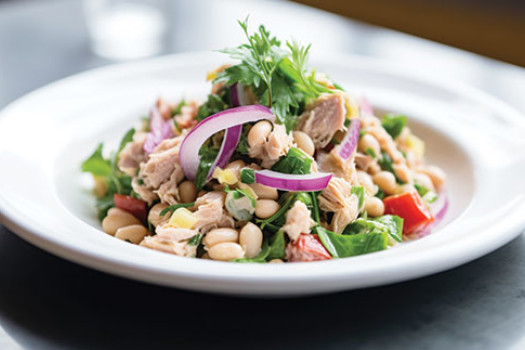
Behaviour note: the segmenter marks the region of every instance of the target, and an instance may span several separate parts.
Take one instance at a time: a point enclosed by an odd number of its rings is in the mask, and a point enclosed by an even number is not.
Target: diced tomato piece
[[[142,222],[145,223],[147,218],[147,203],[144,201],[130,196],[118,194],[114,194],[114,203],[117,208],[121,209],[130,213]]]
[[[331,259],[331,256],[321,242],[319,237],[315,234],[301,234],[299,238],[295,242],[291,242],[287,245],[286,252],[287,257],[288,261],[293,262],[298,262],[315,261],[326,260]]]
[[[430,224],[434,221],[434,217],[426,206],[418,193],[414,191],[387,197],[383,200],[385,208],[385,214],[390,214],[399,216],[404,219],[403,228],[403,234],[408,234],[425,229]]]

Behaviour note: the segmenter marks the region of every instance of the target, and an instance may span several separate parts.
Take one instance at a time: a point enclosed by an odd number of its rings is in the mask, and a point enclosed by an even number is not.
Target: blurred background
[[[323,9],[365,22],[386,27],[460,48],[518,65],[525,66],[525,1],[521,0],[371,0],[365,1],[353,0],[297,0],[298,2]]]

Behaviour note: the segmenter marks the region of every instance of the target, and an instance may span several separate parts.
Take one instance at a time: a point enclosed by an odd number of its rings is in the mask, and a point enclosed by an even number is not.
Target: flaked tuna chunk
[[[155,148],[154,152],[150,154],[149,159],[140,165],[140,171],[139,176],[147,187],[153,189],[158,189],[160,185],[169,180],[169,179],[175,168],[175,165],[178,164],[180,145],[184,137],[185,136],[181,136],[165,140]]]
[[[335,177],[340,177],[353,184],[358,182],[357,181],[355,165],[354,161],[355,153],[350,156],[347,160],[345,160],[339,156],[339,146],[337,146],[328,153],[322,151],[317,157],[317,165],[320,172],[333,173]]]
[[[358,217],[359,213],[359,198],[353,194],[345,200],[345,206],[340,210],[335,213],[331,223],[331,227],[332,231],[338,233],[342,233],[347,225],[354,221]]]
[[[156,250],[167,253],[174,254],[179,256],[190,257],[195,257],[197,250],[197,246],[193,245],[189,245],[187,241],[177,241],[179,235],[178,233],[174,233],[170,231],[164,231],[154,236],[146,236],[140,244],[141,246]],[[193,230],[188,231],[192,231],[192,235],[197,234],[197,232]]]
[[[214,228],[221,227],[233,227],[233,219],[228,215],[224,209],[224,203],[226,195],[224,192],[218,191],[211,191],[197,198],[194,206],[198,208],[194,213],[198,220],[196,227],[201,233],[205,233]]]
[[[141,199],[145,201],[150,205],[157,200],[158,200],[158,198],[157,194],[153,192],[154,191],[150,189],[142,183],[142,185],[140,182],[138,177],[134,177],[132,181],[132,187],[134,191],[135,192],[139,195]]]
[[[156,192],[160,199],[162,203],[166,203],[170,205],[178,204],[180,201],[180,197],[179,193],[178,186],[184,178],[184,174],[181,167],[179,163],[175,163],[174,169],[168,181],[161,184],[159,188]]]
[[[332,177],[328,185],[321,193],[318,197],[320,208],[324,211],[334,212],[331,224],[331,230],[337,233],[342,233],[345,227],[350,223],[356,219],[359,213],[359,201],[357,196],[352,193],[352,185],[347,181],[341,178],[336,177]]]
[[[269,168],[275,164],[280,157],[286,155],[293,143],[293,139],[292,135],[287,133],[284,125],[273,124],[273,129],[268,136],[262,143],[250,146],[249,153],[250,157],[262,160],[262,168]]]
[[[143,147],[148,133],[142,132],[136,132],[133,137],[132,142],[127,143],[120,153],[119,155],[118,166],[120,170],[126,174],[131,177],[135,175],[140,163],[144,161],[146,157]]]
[[[296,241],[299,237],[301,233],[310,233],[310,229],[317,224],[311,218],[311,212],[303,202],[296,201],[293,206],[288,212],[286,216],[286,220],[285,224],[282,228],[284,232],[288,235],[291,241]]]
[[[295,129],[307,133],[313,141],[316,148],[325,148],[338,130],[343,130],[346,111],[345,108],[345,99],[341,93],[326,93],[320,95],[318,99],[308,106],[303,114],[299,118],[298,123]]]

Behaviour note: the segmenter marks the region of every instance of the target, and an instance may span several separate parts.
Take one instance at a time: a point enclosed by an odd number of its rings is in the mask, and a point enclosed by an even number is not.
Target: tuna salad
[[[428,233],[445,212],[447,203],[444,192],[445,174],[440,168],[425,163],[425,142],[412,133],[404,115],[393,113],[377,113],[365,98],[348,92],[326,75],[308,68],[309,46],[302,46],[294,41],[280,42],[262,26],[250,33],[247,20],[239,23],[246,36],[246,42],[237,47],[222,50],[236,63],[221,65],[206,74],[212,88],[206,99],[170,101],[159,98],[142,121],[124,135],[117,150],[109,155],[105,154],[101,143],[82,165],[82,170],[93,175],[96,205],[104,232],[129,243],[179,256],[242,263],[274,263],[315,261],[343,258],[385,250],[406,240],[416,239]]]

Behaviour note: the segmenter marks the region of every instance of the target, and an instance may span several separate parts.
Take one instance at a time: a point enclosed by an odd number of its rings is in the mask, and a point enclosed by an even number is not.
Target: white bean
[[[280,259],[273,259],[268,262],[269,263],[283,263],[284,261]]]
[[[258,197],[258,198],[263,199],[270,199],[274,200],[278,199],[278,193],[277,189],[267,186],[260,184],[255,183],[250,185],[249,185]]]
[[[260,218],[265,219],[266,219],[270,217],[276,213],[280,208],[280,205],[274,200],[264,199],[260,199],[256,201],[255,215]]]
[[[131,225],[119,228],[116,232],[115,237],[125,241],[129,241],[134,244],[139,244],[144,238],[148,234],[148,230],[142,225]]]
[[[250,222],[249,222],[240,230],[239,242],[245,251],[245,256],[248,258],[252,258],[258,255],[261,249],[262,244],[263,240],[263,234],[260,228],[256,225]]]
[[[391,172],[385,171],[381,171],[379,172],[373,176],[373,181],[387,194],[394,194],[396,193],[398,188],[397,185],[395,177]]]
[[[381,155],[381,151],[379,143],[375,137],[367,133],[360,138],[360,139],[358,143],[358,147],[360,151],[365,152],[369,149],[370,149],[374,152],[376,156],[380,156]]]
[[[194,202],[197,196],[197,190],[196,186],[193,182],[189,181],[185,181],[180,184],[178,189],[179,191],[180,198],[182,203],[187,203]]]
[[[102,227],[105,232],[110,235],[114,236],[118,229],[126,226],[133,225],[137,224],[137,225],[141,224],[140,221],[131,214],[123,210],[117,208],[113,208],[108,211],[108,215],[102,222]]]
[[[230,228],[218,228],[212,230],[206,234],[202,241],[204,245],[208,248],[212,247],[217,244],[227,242],[238,242],[239,238],[239,234],[237,230]]]
[[[220,243],[213,246],[207,251],[211,259],[215,260],[224,261],[228,261],[234,259],[238,259],[244,257],[244,250],[239,244],[230,242],[223,242],[225,243]]]
[[[246,165],[244,161],[242,160],[238,160],[231,162],[224,168],[233,171],[237,178],[240,178],[240,173],[241,169],[245,167]]]
[[[368,196],[367,196],[365,200],[365,210],[369,216],[373,217],[377,217],[383,215],[384,213],[384,204],[382,200],[376,197]]]
[[[422,172],[429,176],[435,188],[435,189],[439,190],[442,186],[444,183],[446,179],[446,175],[443,170],[436,166],[430,166],[425,168]]]
[[[312,156],[314,155],[315,151],[315,146],[312,140],[309,135],[303,132],[299,131],[293,131],[292,135],[294,140],[297,145],[298,148],[304,151],[307,155]]]
[[[249,146],[252,147],[264,144],[270,134],[272,130],[272,124],[267,121],[260,121],[253,126],[250,130],[248,134],[247,139]]]
[[[423,173],[416,173],[414,176],[414,182],[432,191],[435,191],[435,189],[432,181],[430,177],[427,175]]]
[[[171,213],[167,213],[163,216],[160,215],[160,212],[165,209],[168,205],[164,203],[156,203],[150,210],[148,214],[148,220],[152,225],[156,227],[165,222],[168,221],[171,216]]]
[[[370,175],[363,171],[357,170],[357,175],[360,185],[363,186],[369,195],[372,196],[376,194],[378,190],[378,186],[374,184]]]

